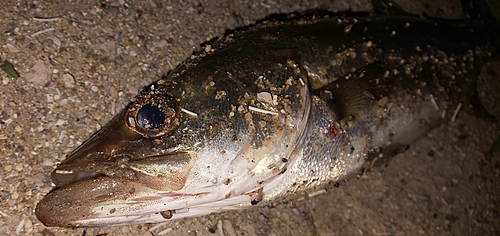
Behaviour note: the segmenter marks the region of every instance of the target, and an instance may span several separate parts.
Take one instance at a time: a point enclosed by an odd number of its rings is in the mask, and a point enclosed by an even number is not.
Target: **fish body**
[[[90,227],[159,222],[260,205],[357,174],[364,167],[379,159],[384,159],[408,145],[445,120],[450,120],[460,104],[473,104],[478,110],[482,109],[475,86],[480,65],[497,55],[498,39],[494,32],[485,29],[482,21],[473,19],[450,21],[428,20],[406,16],[353,17],[336,16],[266,22],[225,36],[189,59],[143,91],[116,117],[73,152],[52,173],[52,179],[57,188],[46,196],[36,207],[36,215],[45,226]]]

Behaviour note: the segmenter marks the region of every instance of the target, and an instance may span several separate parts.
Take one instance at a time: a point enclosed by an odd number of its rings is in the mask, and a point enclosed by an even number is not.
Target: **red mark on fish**
[[[333,122],[330,124],[329,131],[333,138],[335,138],[339,133],[340,132],[336,124],[336,122]]]

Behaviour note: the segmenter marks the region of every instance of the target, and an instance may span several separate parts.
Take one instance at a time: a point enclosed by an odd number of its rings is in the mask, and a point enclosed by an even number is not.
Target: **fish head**
[[[65,186],[72,183],[105,175],[111,177],[134,180],[145,186],[161,190],[179,190],[184,184],[186,175],[189,171],[193,161],[192,153],[182,150],[182,145],[173,146],[165,148],[163,137],[176,130],[179,125],[179,111],[173,98],[166,95],[145,94],[140,96],[128,106],[110,122],[69,155],[51,174],[53,183],[59,187]]]
[[[311,102],[306,73],[295,61],[283,56],[282,52],[278,55],[242,53],[238,54],[230,50],[225,56],[223,52],[190,66],[178,68],[164,78],[154,83],[142,92],[117,116],[73,152],[53,171],[51,176],[56,188],[38,203],[35,211],[39,220],[46,226],[75,227],[90,227],[159,222],[169,219],[177,219],[250,206],[274,197],[286,189],[276,190],[286,170],[299,156],[299,149],[306,135]],[[221,58],[239,58],[229,62],[239,64],[236,68],[222,62]],[[249,55],[257,58],[247,59]]]

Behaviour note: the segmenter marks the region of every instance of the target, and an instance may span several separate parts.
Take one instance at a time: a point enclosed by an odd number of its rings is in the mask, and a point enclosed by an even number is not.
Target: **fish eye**
[[[165,95],[148,95],[139,98],[134,102],[133,102],[127,107],[126,116],[126,125],[131,129],[145,137],[159,137],[174,131],[179,125],[178,113],[179,113],[174,99]]]
[[[140,127],[144,129],[151,129],[151,130],[160,128],[164,123],[165,121],[165,113],[158,106],[150,104],[147,104],[138,110],[136,120]]]

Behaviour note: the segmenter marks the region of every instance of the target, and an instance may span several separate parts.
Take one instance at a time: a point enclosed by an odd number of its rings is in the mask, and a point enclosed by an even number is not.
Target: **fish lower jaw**
[[[163,195],[163,198],[159,197],[154,203],[139,203],[139,205],[144,205],[144,212],[149,212],[142,215],[128,216],[121,216],[101,215],[95,219],[84,220],[78,223],[85,225],[92,225],[106,222],[105,226],[115,225],[153,223],[163,222],[167,220],[176,220],[185,218],[201,216],[231,210],[240,210],[255,207],[261,207],[268,202],[272,200],[277,196],[273,189],[283,180],[284,175],[277,175],[267,181],[261,185],[246,185],[241,182],[233,182],[228,185],[217,185],[205,186],[204,190],[201,186],[198,190],[182,191],[174,194],[178,196],[167,196],[175,193],[152,193],[147,197],[153,197],[155,195]],[[94,212],[110,212],[102,208],[96,207]],[[163,216],[162,212],[169,211],[169,219]],[[248,180],[248,182],[256,182],[254,181]],[[134,202],[132,205],[138,204]]]
[[[178,196],[175,200],[167,202],[163,201],[159,198],[153,202],[135,202],[131,201],[115,205],[111,204],[105,204],[93,207],[92,211],[95,217],[84,219],[79,219],[70,223],[71,226],[82,227],[90,227],[113,226],[136,224],[164,222],[168,220],[174,220],[211,214],[229,210],[244,209],[251,206],[251,197],[247,195],[242,195],[225,198],[217,193],[208,193],[196,196]],[[160,197],[150,195],[147,197]],[[167,218],[165,215],[169,215]],[[136,212],[133,214],[129,213]]]
[[[242,194],[241,196],[230,198],[215,202],[208,202],[188,208],[183,208],[175,210],[164,210],[166,211],[170,211],[171,217],[169,218],[165,218],[161,211],[158,211],[159,207],[154,213],[149,213],[133,215],[120,215],[114,216],[110,215],[104,216],[100,216],[97,218],[83,219],[71,222],[71,226],[78,227],[104,227],[136,224],[157,223],[173,220],[178,220],[186,218],[208,215],[213,213],[217,213],[229,210],[242,210],[251,207],[250,201],[250,197]],[[238,204],[245,202],[249,204]]]

